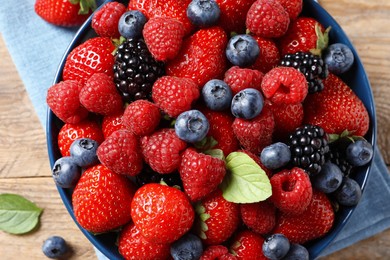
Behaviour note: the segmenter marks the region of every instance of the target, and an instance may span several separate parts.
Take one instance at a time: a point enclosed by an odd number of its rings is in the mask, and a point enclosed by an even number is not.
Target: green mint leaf
[[[226,166],[228,171],[220,187],[223,193],[223,197],[228,201],[236,203],[253,203],[266,200],[268,198],[272,195],[272,188],[269,179],[262,168],[252,159],[246,154],[242,152],[233,152],[228,155],[226,159]]]
[[[28,232],[34,229],[37,225],[39,221],[39,217],[43,210],[30,201],[19,195],[13,194],[0,194],[0,230],[13,234],[23,234]]]

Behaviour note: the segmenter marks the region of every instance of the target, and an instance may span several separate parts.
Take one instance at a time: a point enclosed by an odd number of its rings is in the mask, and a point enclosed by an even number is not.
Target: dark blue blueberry
[[[348,177],[344,177],[341,186],[336,190],[334,194],[337,201],[340,205],[347,206],[353,206],[357,205],[361,198],[362,194],[362,193],[361,189],[358,183],[354,180]]]
[[[290,243],[288,239],[283,234],[279,234],[277,233],[267,237],[263,244],[262,249],[264,256],[265,256],[269,259],[274,260],[278,260],[283,258],[288,252],[290,248]]]
[[[283,259],[284,260],[309,260],[309,253],[307,249],[303,246],[298,244],[291,244],[290,247],[290,249],[287,254]]]
[[[89,167],[94,165],[98,163],[99,161],[96,153],[98,146],[99,146],[97,142],[89,138],[83,138],[73,141],[73,142],[70,148],[70,154],[73,158],[76,164],[81,167]]]
[[[187,12],[187,16],[191,22],[193,24],[197,26],[204,27],[211,26],[217,23],[218,20],[221,12],[219,6],[215,1],[216,0],[193,0],[189,5],[186,12]]]
[[[262,163],[266,168],[274,170],[280,168],[284,166],[290,161],[291,157],[291,152],[288,146],[285,144],[281,142],[277,142],[270,145],[264,148],[261,153],[260,158],[260,159]]]
[[[126,38],[137,38],[141,36],[142,36],[142,31],[144,26],[147,21],[147,19],[142,12],[141,12],[137,10],[132,10],[124,13],[121,17],[118,24],[118,28],[120,35]]]
[[[263,108],[264,102],[263,96],[261,94],[258,90],[251,88],[246,89],[242,90],[235,95],[232,100],[231,107],[231,113],[236,117],[246,119],[252,119],[259,115]]]
[[[372,145],[367,141],[363,139],[354,142],[349,145],[348,146],[346,150],[346,158],[349,163],[354,166],[362,166],[368,164],[371,160],[373,156],[374,151]]]
[[[60,157],[55,163],[52,170],[52,175],[54,180],[57,185],[63,188],[73,188],[77,183],[81,175],[81,169],[75,162],[73,158],[74,157]]]
[[[342,182],[343,178],[343,174],[339,167],[336,165],[330,162],[326,162],[322,167],[320,173],[313,178],[312,182],[314,186],[315,187],[319,190],[325,193],[331,193],[338,189]]]
[[[202,140],[207,134],[209,130],[209,123],[207,119],[200,111],[196,110],[190,110],[182,113],[177,117],[175,124],[175,131],[178,137],[183,140],[187,142],[194,143]]]
[[[42,248],[43,253],[49,258],[55,259],[65,255],[68,251],[68,247],[65,240],[61,237],[57,236],[51,236],[44,241]]]
[[[239,34],[241,35],[236,35],[231,38],[228,43],[226,51],[226,55],[229,61],[233,64],[241,67],[245,67],[253,64],[256,60],[259,55],[260,51],[259,46],[257,42],[252,36],[245,34]]]
[[[326,49],[325,50],[323,55],[323,59],[327,65],[329,71],[335,74],[341,74],[349,70],[353,64],[354,62],[354,56],[351,50],[347,45],[340,43],[336,43],[331,45]]]
[[[188,260],[199,259],[201,256],[203,252],[203,248],[201,239],[197,236],[190,233],[187,233],[178,240],[172,244],[170,249],[171,255],[174,260]]]
[[[208,81],[202,89],[202,96],[206,106],[212,110],[221,111],[226,109],[229,108],[232,100],[233,96],[231,89],[224,81],[216,79],[215,79]]]

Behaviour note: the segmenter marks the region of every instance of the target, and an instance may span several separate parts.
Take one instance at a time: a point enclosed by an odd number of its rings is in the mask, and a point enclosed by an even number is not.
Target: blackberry
[[[353,142],[349,137],[343,137],[329,144],[330,151],[327,155],[327,159],[338,166],[344,175],[344,176],[348,176],[352,173],[353,169],[353,167],[347,160],[345,151],[349,144]]]
[[[129,102],[140,99],[147,99],[151,100],[151,92],[153,84],[158,78],[165,74],[164,63],[155,60],[152,56],[142,38],[129,38],[118,47],[115,58],[115,63],[113,67],[114,73],[114,81],[117,88],[126,102]]]
[[[318,126],[312,125],[305,125],[296,129],[294,133],[290,134],[289,138],[287,143],[290,149],[291,153],[291,161],[293,165],[299,167],[303,169],[311,176],[318,174],[321,170],[322,165],[325,163],[326,159],[325,155],[328,153],[329,149],[328,140],[328,136],[322,128]]]
[[[287,54],[282,58],[281,63],[280,61],[281,66],[289,67],[293,67],[298,70],[305,75],[306,79],[308,83],[308,90],[310,94],[322,91],[324,87],[322,80],[326,78],[329,74],[328,67],[321,57],[308,52],[297,52],[294,54]]]

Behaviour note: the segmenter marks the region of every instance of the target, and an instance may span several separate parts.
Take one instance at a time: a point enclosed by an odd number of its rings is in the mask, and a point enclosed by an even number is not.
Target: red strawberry
[[[63,26],[67,27],[78,26],[82,24],[89,16],[96,7],[96,4],[94,0],[36,0],[34,7],[35,11],[41,18],[50,23],[59,26]]]
[[[262,202],[255,203],[241,204],[240,206],[241,218],[245,225],[250,229],[260,234],[268,234],[275,227],[276,217],[276,210],[273,204],[267,201],[260,201]]]
[[[276,38],[284,35],[288,28],[290,21],[289,15],[278,1],[279,0],[258,0],[249,8],[246,19],[246,25],[249,30],[256,35],[267,38]]]
[[[229,86],[232,90],[233,94],[234,95],[240,91],[247,88],[253,88],[258,90],[261,91],[261,82],[263,78],[263,73],[257,70],[254,70],[245,68],[241,68],[237,66],[233,66],[228,70],[226,71],[224,76],[224,80]]]
[[[120,34],[118,28],[119,20],[122,14],[126,12],[126,6],[121,3],[117,2],[108,2],[102,6],[99,10],[94,13],[92,20],[91,26],[99,36],[104,37],[108,37],[119,38]]]
[[[247,230],[243,230],[235,235],[230,247],[230,251],[235,255],[237,259],[242,260],[250,259],[253,260],[266,260],[269,259],[265,257],[262,252],[262,246],[264,242],[264,238],[254,232]]]
[[[113,115],[108,116],[104,116],[102,122],[102,131],[105,139],[111,135],[114,132],[118,130],[125,129],[125,125],[124,127],[122,116],[123,116],[123,111],[120,111],[120,112]]]
[[[179,170],[180,176],[183,183],[184,191],[189,197],[191,201],[197,201],[202,199],[210,193],[217,189],[218,186],[222,181],[226,173],[225,161],[219,158],[214,157],[205,154],[199,153],[193,148],[187,148],[182,155],[181,164]]]
[[[81,90],[79,95],[81,104],[89,111],[103,115],[110,115],[115,114],[123,110],[123,103],[122,98],[118,92],[116,88],[115,84],[112,79],[104,73],[94,73],[86,82],[85,86]]]
[[[174,129],[163,128],[155,132],[149,136],[145,136],[141,138],[141,149],[145,160],[150,166],[153,170],[161,174],[171,173],[178,169],[180,165],[181,161],[181,152],[186,148],[187,144],[179,138],[176,134]]]
[[[138,174],[142,169],[143,163],[142,154],[139,148],[137,137],[129,131],[125,130],[118,130],[110,135],[97,149],[97,155],[101,163],[111,170],[116,173],[125,175],[134,176]]]
[[[129,131],[133,133],[138,136],[143,136],[152,134],[159,124],[160,123],[161,115],[160,111],[157,105],[153,103],[146,100],[138,100],[131,103],[127,106],[123,115],[123,123]]]
[[[180,50],[182,45],[182,41],[185,33],[185,29],[182,23],[175,19],[171,18],[156,17],[148,20],[144,27],[143,32],[143,36],[148,48],[150,52],[156,60],[163,61],[171,60],[176,57]]]
[[[124,176],[119,175],[111,171],[104,166],[99,164],[88,169],[83,173],[72,194],[72,203],[75,217],[77,221],[82,227],[91,232],[97,233],[106,232],[117,228],[127,223],[131,220],[130,207],[130,202],[132,201],[135,190],[130,181]]]
[[[260,53],[258,57],[255,62],[250,68],[261,71],[262,73],[266,73],[278,65],[280,61],[280,57],[279,50],[276,44],[272,39],[268,39],[264,38],[254,35],[251,36],[256,40],[258,44],[260,49]]]
[[[46,100],[48,105],[55,115],[65,123],[77,123],[79,122],[88,116],[88,111],[80,104],[79,95],[80,90],[83,86],[79,82],[71,80],[66,81],[62,81],[52,86],[48,90]]]
[[[278,0],[278,2],[282,5],[289,15],[291,21],[294,20],[298,17],[302,10],[303,5],[303,1],[301,0]]]
[[[171,243],[178,239],[190,229],[194,220],[194,211],[185,193],[176,188],[159,184],[151,183],[143,186],[137,190],[131,203],[131,216],[135,226],[139,229],[147,241],[155,243]]]
[[[370,121],[368,113],[363,103],[355,93],[338,77],[331,73],[323,82],[325,87],[323,91],[321,92],[310,95],[304,104],[304,109],[305,115],[304,122],[310,124],[321,126],[327,134],[340,134],[345,130],[347,130],[355,135],[364,136],[368,130]]]
[[[206,245],[217,245],[227,240],[234,232],[237,228],[240,222],[240,211],[239,204],[227,201],[223,198],[221,189],[218,189],[199,202],[196,207],[196,213],[198,214],[195,225],[195,230]]]
[[[200,256],[200,260],[221,260],[236,259],[236,257],[230,254],[228,248],[222,245],[210,245],[212,246],[208,246],[203,252],[201,258]]]
[[[138,228],[132,223],[124,227],[120,234],[118,242],[118,248],[121,255],[126,259],[138,259],[149,260],[164,259],[168,259],[170,255],[170,244],[162,244],[152,243],[146,240],[143,236]]]
[[[330,230],[334,223],[335,215],[330,201],[324,193],[314,190],[313,193],[312,199],[306,210],[300,215],[281,214],[277,220],[277,225],[273,232],[274,233],[282,233],[289,239],[290,243],[295,243],[302,244],[314,239],[319,238],[326,234]]]
[[[114,58],[113,54],[115,47],[110,38],[102,37],[95,37],[89,39],[72,50],[67,57],[66,60],[63,71],[63,80],[78,80],[83,84],[95,73],[102,72],[113,78],[113,72]]]
[[[167,75],[185,78],[190,78],[201,87],[211,79],[222,78],[227,62],[225,52],[228,40],[226,34],[222,28],[218,27],[212,27],[205,29],[200,29],[184,41],[180,52],[175,59],[167,63],[166,71]]]
[[[251,6],[256,0],[215,0],[219,6],[221,13],[219,20],[219,24],[226,32],[245,33],[245,25],[246,15],[248,11]]]
[[[99,143],[99,144],[103,142],[104,138],[103,134],[100,127],[96,121],[88,120],[87,119],[75,124],[71,124],[67,123],[62,126],[59,132],[58,137],[58,146],[60,150],[62,156],[71,156],[69,151],[70,147],[74,140],[82,138],[89,138],[94,140]]]
[[[190,109],[194,101],[198,99],[200,95],[199,89],[195,83],[191,79],[185,78],[181,78],[170,76],[163,76],[156,81],[153,85],[152,94],[152,98],[155,103],[166,113],[171,117],[177,117],[181,113]]]

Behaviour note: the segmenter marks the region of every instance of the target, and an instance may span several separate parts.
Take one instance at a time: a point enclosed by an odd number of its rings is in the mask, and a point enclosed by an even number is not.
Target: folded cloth
[[[0,31],[19,74],[43,127],[46,122],[46,92],[51,85],[62,57],[78,28],[68,29],[54,26],[47,23],[34,13],[34,0],[26,0],[15,3],[15,1],[4,1],[0,6]],[[345,227],[326,250],[321,255],[326,255],[346,247],[361,240],[369,237],[390,227],[390,177],[388,171],[378,150],[376,149],[371,173],[362,199]],[[101,255],[98,259],[105,259]],[[104,1],[98,1],[99,5]]]

